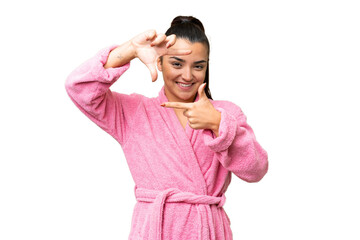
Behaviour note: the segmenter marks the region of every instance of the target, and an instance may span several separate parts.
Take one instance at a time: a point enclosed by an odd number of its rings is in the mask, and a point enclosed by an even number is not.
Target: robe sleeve
[[[217,110],[221,112],[221,120],[219,128],[219,136],[216,138],[211,130],[204,130],[203,133],[205,145],[207,145],[211,150],[215,152],[215,156],[225,168],[232,172],[240,178],[248,182],[257,182],[261,180],[268,170],[268,157],[267,153],[256,140],[254,133],[251,127],[247,124],[246,117],[238,106],[231,106],[231,111],[227,109],[216,107]]]
[[[106,69],[103,67],[111,50],[117,46],[112,46],[102,50],[92,58],[87,61],[74,70],[68,77],[65,83],[66,90],[71,99],[75,104],[87,117],[112,136],[120,143],[125,142],[128,125],[135,112],[140,99],[138,94],[127,95],[113,92],[109,89],[112,84],[129,68],[130,64],[129,63],[117,68],[110,68]]]

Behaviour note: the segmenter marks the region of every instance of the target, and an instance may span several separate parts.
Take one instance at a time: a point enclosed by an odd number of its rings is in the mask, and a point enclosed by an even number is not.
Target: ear
[[[158,70],[162,72],[162,63],[161,58],[160,56],[157,60],[157,66]]]

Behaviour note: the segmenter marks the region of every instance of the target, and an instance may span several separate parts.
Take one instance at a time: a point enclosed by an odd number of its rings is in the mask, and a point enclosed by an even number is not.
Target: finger
[[[151,46],[155,46],[159,45],[165,41],[166,37],[166,35],[164,34],[158,34],[156,38],[154,38],[156,39],[152,41]]]
[[[204,83],[200,85],[198,89],[199,98],[201,99],[202,98],[207,98],[206,94],[204,90],[206,85],[206,83]]]
[[[157,70],[154,64],[150,64],[146,65],[150,71],[152,79],[152,82],[155,82],[157,79],[158,75]]]
[[[152,40],[156,35],[156,31],[154,30],[150,30],[146,32],[145,31],[146,41]]]
[[[191,54],[192,51],[191,50],[183,49],[177,49],[169,48],[166,54],[164,55],[187,55]]]
[[[188,125],[193,129],[199,130],[200,129],[205,129],[201,124],[193,123],[188,122]]]
[[[175,102],[167,102],[160,105],[167,108],[186,109],[190,109],[192,107],[193,103],[189,103]]]
[[[176,40],[176,35],[174,34],[170,35],[166,38],[167,41],[166,48],[169,48],[175,44]]]
[[[191,113],[190,115],[189,109],[187,109],[183,111],[183,115],[188,118],[190,118],[191,117]]]

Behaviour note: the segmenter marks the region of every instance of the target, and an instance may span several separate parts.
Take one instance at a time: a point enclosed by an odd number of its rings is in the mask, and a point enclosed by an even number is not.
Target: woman
[[[73,102],[93,121],[116,139],[122,147],[133,178],[135,182],[135,194],[137,201],[133,213],[132,226],[129,239],[147,239],[151,240],[164,239],[212,239],[232,239],[229,220],[223,208],[225,200],[224,194],[230,182],[231,173],[248,182],[257,182],[266,174],[268,165],[267,154],[256,141],[253,131],[246,122],[246,118],[239,107],[229,101],[212,101],[209,87],[209,43],[202,24],[197,18],[179,16],[174,19],[166,34],[159,34],[152,30],[141,34],[121,45],[105,49],[71,73],[66,82],[66,89]],[[137,94],[126,95],[110,91],[110,87],[129,67],[129,62],[138,57],[149,69],[154,82],[157,78],[156,66],[163,73],[164,85],[157,98],[150,98]]]

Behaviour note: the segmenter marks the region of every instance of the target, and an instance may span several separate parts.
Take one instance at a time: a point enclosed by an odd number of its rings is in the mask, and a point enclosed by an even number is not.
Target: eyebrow
[[[169,57],[174,59],[181,62],[185,62],[185,60],[174,56],[173,57]],[[202,60],[194,62],[196,64],[202,63],[206,63],[208,61]]]

